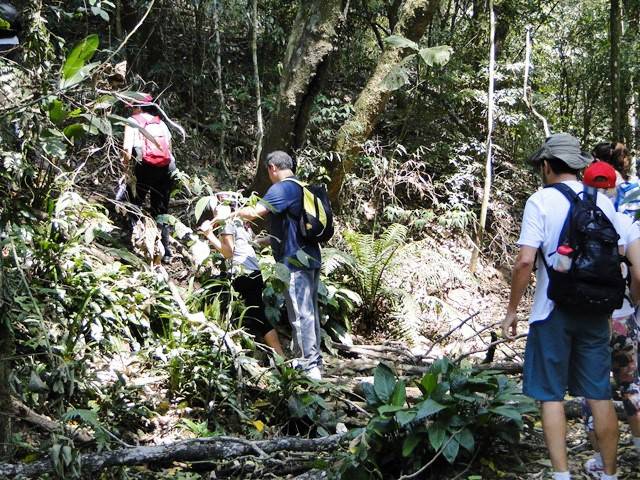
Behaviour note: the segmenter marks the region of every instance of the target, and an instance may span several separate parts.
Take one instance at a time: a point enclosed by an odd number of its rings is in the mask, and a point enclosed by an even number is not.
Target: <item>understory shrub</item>
[[[373,384],[364,382],[363,387],[367,405],[373,414],[366,427],[354,431],[349,455],[340,466],[343,477],[351,480],[393,478],[415,472],[436,457],[441,457],[452,465],[457,459],[470,457],[478,450],[497,440],[516,444],[526,421],[524,415],[535,410],[533,401],[522,395],[518,386],[504,375],[495,372],[474,370],[470,365],[458,365],[445,357],[434,363],[423,377],[413,383],[420,389],[420,396],[412,401],[407,398],[407,381],[398,378],[388,366],[381,364],[375,370]]]

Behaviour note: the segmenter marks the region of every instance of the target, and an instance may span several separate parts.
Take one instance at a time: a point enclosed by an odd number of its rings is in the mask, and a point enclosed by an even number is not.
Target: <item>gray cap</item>
[[[579,140],[570,134],[564,133],[558,133],[547,137],[541,148],[528,158],[529,163],[536,164],[548,159],[557,158],[567,164],[570,168],[578,170],[585,168],[593,161],[593,156],[589,153],[581,151]]]

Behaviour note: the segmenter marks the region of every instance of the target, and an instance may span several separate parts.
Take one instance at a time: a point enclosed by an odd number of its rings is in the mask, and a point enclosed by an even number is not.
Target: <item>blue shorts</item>
[[[580,396],[595,400],[606,400],[611,398],[610,378],[611,361],[609,315],[603,314],[592,315],[580,313],[571,313],[555,308],[547,319],[530,324],[525,353],[523,393],[539,401],[563,401],[567,389],[572,396]]]

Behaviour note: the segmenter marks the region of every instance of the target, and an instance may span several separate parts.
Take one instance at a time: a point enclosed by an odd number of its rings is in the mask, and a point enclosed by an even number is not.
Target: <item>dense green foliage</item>
[[[345,156],[336,154],[338,131],[360,111],[359,97],[388,48],[401,48],[401,60],[381,79],[384,101],[349,169],[336,207],[339,232],[325,249],[320,298],[324,348],[336,356],[358,335],[413,343],[427,324],[412,290],[397,280],[403,246],[425,237],[461,254],[445,269],[455,271],[467,258],[479,215],[485,156],[489,35],[487,2],[466,0],[421,2],[435,7],[423,34],[416,42],[395,33],[408,0],[361,0],[342,3],[343,14],[319,41],[311,33],[292,44],[306,19],[298,17],[302,1],[258,1],[255,19],[246,0],[87,0],[55,1],[25,0],[23,6],[22,50],[15,63],[0,57],[0,457],[29,462],[49,453],[57,477],[78,477],[83,449],[109,450],[129,444],[148,443],[165,428],[186,436],[238,435],[248,439],[268,439],[286,435],[322,437],[350,428],[351,447],[286,464],[294,473],[318,466],[348,478],[387,478],[416,471],[433,460],[469,461],[493,439],[516,443],[532,406],[519,395],[516,382],[445,359],[436,361],[418,381],[399,377],[385,364],[376,368],[373,384],[364,383],[364,406],[343,377],[337,385],[313,383],[239,327],[246,309],[222,272],[223,257],[197,250],[196,224],[214,190],[247,188],[252,182],[261,145],[277,142],[278,148],[293,149],[300,177],[329,184],[344,165]],[[637,101],[640,10],[634,1],[623,1],[621,38],[610,35],[610,3],[604,0],[568,1],[496,0],[496,122],[493,139],[493,188],[482,255],[498,267],[508,266],[523,201],[536,183],[523,161],[544,136],[542,125],[523,99],[523,88],[554,131],[569,131],[581,139],[586,150],[599,140],[623,140],[634,150],[638,146]],[[152,93],[169,118],[186,128],[186,139],[174,134],[177,170],[170,214],[159,220],[171,224],[178,260],[165,269],[153,265],[154,221],[147,218],[149,237],[131,245],[114,193],[128,175],[120,163],[123,126],[128,123],[125,99],[138,98],[141,92]],[[278,323],[289,273],[264,250],[260,255],[268,317]],[[54,419],[54,427],[40,431],[14,423],[1,412],[13,410],[12,401]],[[232,460],[209,464],[231,476],[264,478],[276,462],[245,472],[243,463]],[[270,121],[288,101],[298,106],[291,131],[275,134]],[[442,289],[437,265],[411,265],[423,275],[422,290]],[[284,67],[296,54],[302,66],[318,63],[304,79]],[[158,478],[162,474],[121,468],[104,475]],[[317,62],[313,41],[330,43],[326,57]],[[526,30],[533,38],[531,65],[524,64]],[[620,97],[620,119],[612,118],[612,98]],[[615,70],[611,68],[612,41],[620,48]],[[420,397],[408,400],[407,388],[416,383]],[[444,305],[447,291],[428,297]],[[90,434],[94,440],[85,446],[78,433]],[[262,133],[258,106],[267,125]],[[245,190],[249,204],[258,199]],[[286,337],[286,321],[277,326]]]

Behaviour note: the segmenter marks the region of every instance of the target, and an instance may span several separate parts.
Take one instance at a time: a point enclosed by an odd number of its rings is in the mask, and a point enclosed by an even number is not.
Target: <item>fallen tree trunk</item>
[[[343,433],[315,439],[309,439],[290,437],[259,441],[251,441],[238,438],[220,437],[186,440],[170,444],[157,446],[147,446],[119,449],[114,451],[81,455],[82,475],[94,474],[109,467],[142,465],[151,463],[158,464],[169,464],[175,462],[194,462],[220,460],[227,460],[242,456],[255,456],[263,458],[278,452],[311,452],[328,451],[337,448],[345,437]],[[54,472],[54,466],[49,458],[28,464],[0,464],[0,478],[36,478],[48,473]]]
[[[9,412],[9,416],[17,418],[34,426],[48,432],[59,432],[61,429],[61,423],[57,422],[46,416],[38,413],[31,409],[15,398],[12,398]],[[84,443],[92,442],[94,439],[90,434],[82,430],[76,430],[65,426],[64,429],[67,434],[72,436],[77,441]]]

